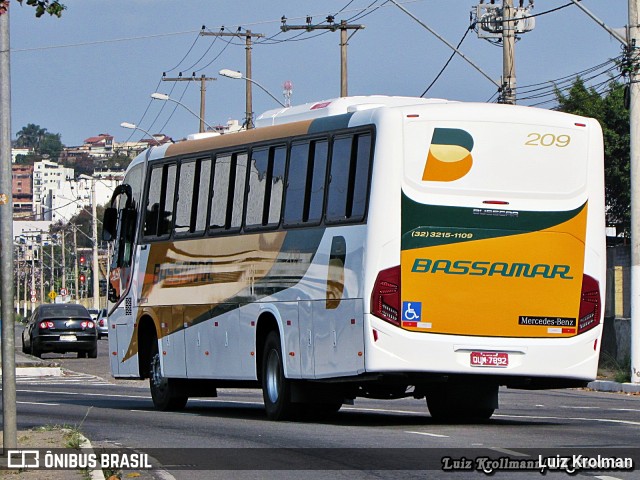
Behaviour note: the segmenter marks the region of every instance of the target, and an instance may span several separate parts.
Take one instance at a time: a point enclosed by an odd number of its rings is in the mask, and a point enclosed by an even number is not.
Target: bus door
[[[111,356],[111,369],[114,374],[125,375],[130,374],[136,376],[137,372],[122,372],[123,360],[128,354],[129,342],[133,332],[133,318],[132,303],[130,297],[123,302],[131,286],[133,269],[133,256],[137,218],[135,203],[131,186],[127,184],[123,184],[115,188],[109,207],[105,211],[103,221],[103,240],[112,242],[113,248],[108,276],[109,328],[109,339],[110,351],[116,351],[118,356]],[[118,336],[122,337],[119,344]]]

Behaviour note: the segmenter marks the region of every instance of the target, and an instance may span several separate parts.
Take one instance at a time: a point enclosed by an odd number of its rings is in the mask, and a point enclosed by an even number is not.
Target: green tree
[[[59,134],[46,133],[41,141],[40,146],[40,153],[43,155],[48,155],[52,160],[56,160],[58,158],[64,147],[61,141],[61,135]]]
[[[75,224],[78,228],[79,232],[77,235],[78,246],[86,248],[92,247],[91,237],[92,235],[92,220],[91,207],[86,207],[75,216],[70,219],[69,223]],[[96,208],[98,222],[97,227],[97,237],[99,243],[102,236],[102,219],[104,215],[105,207],[98,205]]]
[[[25,0],[16,0],[22,5],[24,1],[26,4],[35,8],[36,10],[35,17],[40,17],[46,13],[52,16],[61,17],[62,13],[66,8],[66,6],[57,0]],[[0,0],[0,15],[6,13],[9,6],[10,0]]]
[[[31,123],[29,123],[18,132],[16,144],[18,147],[31,148],[37,156],[40,152],[40,145],[47,133],[46,128],[42,128],[38,125]]]
[[[20,147],[33,148],[33,155],[28,156],[31,161],[39,160],[42,155],[48,155],[52,160],[56,160],[59,156],[64,146],[61,141],[61,135],[48,132],[46,128],[43,128],[38,125],[31,123],[21,129],[17,134],[16,146]]]
[[[628,235],[630,228],[630,173],[629,136],[629,113],[625,106],[625,85],[616,81],[611,81],[606,93],[602,95],[592,88],[587,88],[581,78],[577,78],[568,93],[564,94],[556,89],[556,95],[561,111],[596,118],[602,126],[605,151],[605,196],[607,208],[607,223],[612,226],[616,226],[619,232]]]

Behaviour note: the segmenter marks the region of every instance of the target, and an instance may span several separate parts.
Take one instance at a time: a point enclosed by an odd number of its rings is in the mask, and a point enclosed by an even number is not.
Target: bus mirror
[[[112,207],[106,208],[104,213],[103,220],[102,241],[110,241],[116,238],[118,213],[116,208]]]

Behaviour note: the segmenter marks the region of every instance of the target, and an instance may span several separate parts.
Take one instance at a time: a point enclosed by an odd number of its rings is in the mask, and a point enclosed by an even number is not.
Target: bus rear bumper
[[[367,314],[365,321],[365,370],[369,373],[384,373],[405,372],[438,376],[473,378],[478,377],[490,377],[497,380],[499,384],[519,388],[553,388],[567,386],[582,386],[596,377],[599,355],[602,324],[587,332],[571,338],[535,338],[479,337],[435,334],[407,331]]]

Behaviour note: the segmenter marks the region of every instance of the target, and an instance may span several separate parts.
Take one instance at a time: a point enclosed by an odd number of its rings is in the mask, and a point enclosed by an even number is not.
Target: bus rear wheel
[[[188,395],[178,391],[173,380],[162,375],[160,360],[160,356],[156,339],[153,337],[151,347],[151,358],[149,382],[150,384],[150,390],[154,406],[159,410],[164,411],[174,411],[183,409],[188,401]]]
[[[294,406],[291,400],[291,384],[289,380],[285,378],[283,361],[280,343],[280,336],[276,331],[272,331],[267,335],[264,346],[262,366],[262,386],[264,403],[267,417],[272,420],[284,420],[290,418],[294,415]]]

